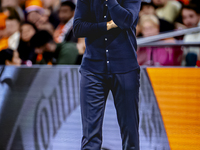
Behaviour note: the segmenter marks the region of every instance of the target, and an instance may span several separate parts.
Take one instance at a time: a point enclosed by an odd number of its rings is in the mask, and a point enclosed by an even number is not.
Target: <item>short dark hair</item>
[[[2,49],[4,50],[0,51],[0,65],[5,65],[5,61],[7,60],[12,61],[14,50],[10,49]]]
[[[61,7],[64,6],[69,6],[70,7],[72,11],[74,11],[76,6],[75,5],[72,1],[65,1],[61,3]]]
[[[47,31],[45,30],[40,30],[42,31],[38,31],[31,39],[30,42],[31,46],[35,48],[35,47],[39,47],[43,46],[48,43],[53,42],[54,42],[53,39],[52,35]]]
[[[152,3],[154,2],[148,2],[150,3],[146,2],[141,2],[141,6],[140,10],[142,10],[144,6],[151,6],[155,8],[156,10],[156,6]]]
[[[198,7],[197,6],[197,5],[191,3],[187,5],[183,5],[181,11],[182,14],[183,9],[187,9],[195,11],[197,14],[200,14],[200,11]]]
[[[27,22],[23,22],[21,23],[21,27],[24,25],[29,25],[33,27],[36,32],[38,31],[37,27],[35,26],[36,25],[30,22],[26,21]]]

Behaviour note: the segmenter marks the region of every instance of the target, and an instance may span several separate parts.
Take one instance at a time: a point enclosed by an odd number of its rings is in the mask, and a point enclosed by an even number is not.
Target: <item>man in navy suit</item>
[[[137,62],[137,57],[136,52],[137,46],[135,34],[136,27],[138,20],[138,16],[140,8],[141,0],[78,0],[74,21],[74,33],[76,37],[86,37],[86,49],[80,69],[81,75],[81,90],[80,94],[81,100],[81,109],[83,129],[83,133],[81,149],[84,150],[100,150],[102,142],[102,126],[105,107],[107,96],[110,90],[112,92],[117,113],[118,122],[120,127],[122,142],[122,146],[123,150],[139,150],[139,136],[138,132],[139,120],[138,109],[140,78],[140,68]]]

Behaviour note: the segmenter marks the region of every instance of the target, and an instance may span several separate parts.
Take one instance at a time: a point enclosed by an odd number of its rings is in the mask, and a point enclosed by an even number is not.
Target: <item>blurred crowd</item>
[[[200,24],[200,0],[155,0],[149,1],[147,0],[142,2],[141,9],[139,16],[140,17],[138,26],[137,27],[137,33],[136,33],[138,37],[147,37],[157,35],[171,31],[180,30],[190,28],[198,27]],[[143,47],[139,48],[137,52],[138,56],[138,61],[140,65],[169,66],[195,66],[200,58],[200,47],[183,47],[179,46],[169,47],[159,47],[153,46],[155,47]],[[200,42],[200,33],[192,33],[194,34],[183,35],[185,36],[174,37],[166,39],[162,39],[162,43],[174,43],[181,40],[184,42]]]
[[[16,66],[24,65],[31,66],[35,64],[53,65],[58,64],[72,64],[77,65],[81,64],[82,57],[85,51],[85,38],[75,38],[73,32],[73,19],[76,7],[76,0],[0,0],[1,9],[0,18],[0,65],[18,65]],[[139,14],[139,21],[136,32],[136,37],[148,37],[171,31],[197,27],[200,25],[200,0],[142,0],[141,10]],[[184,48],[179,46],[169,47],[161,47],[155,46],[153,47],[138,47],[137,53],[138,57],[138,61],[140,65],[157,66],[195,66],[200,58],[200,47],[186,47]],[[200,32],[187,35],[165,39],[161,41],[168,43],[174,43],[178,40],[182,40],[185,42],[200,42]]]
[[[80,64],[83,54],[85,50],[85,43],[84,39],[80,38],[75,38],[73,34],[73,19],[76,5],[76,1],[45,0],[1,0],[0,28],[0,64],[11,65],[18,65],[24,64],[28,66],[32,66],[34,64],[45,64],[49,65],[60,64]]]

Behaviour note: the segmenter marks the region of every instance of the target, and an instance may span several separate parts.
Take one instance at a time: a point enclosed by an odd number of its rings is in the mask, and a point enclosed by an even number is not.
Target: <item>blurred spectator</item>
[[[40,30],[46,30],[50,33],[53,34],[54,30],[54,29],[51,23],[50,24],[48,20],[50,13],[48,9],[44,9],[42,5],[42,2],[39,0],[27,0],[26,3],[27,20],[32,23]]]
[[[200,13],[199,9],[196,5],[192,4],[187,5],[183,6],[182,11],[181,10],[183,24],[188,28],[196,27],[200,25]],[[191,66],[195,66],[196,64],[197,58],[200,57],[199,49],[200,49],[199,47],[185,47],[184,50],[184,55],[182,65]],[[200,33],[194,33],[186,35],[185,35],[183,39],[185,43],[186,42],[199,42],[200,40]]]
[[[75,9],[75,4],[73,2],[69,1],[64,1],[66,2],[62,2],[59,10],[59,15],[60,23],[58,27],[56,29],[54,33],[54,40],[58,43],[62,43],[60,42],[66,41],[77,42],[77,38],[74,37],[73,30],[73,21]]]
[[[64,1],[66,2],[62,2],[59,11],[59,15],[60,23],[56,30],[55,29],[54,36],[54,41],[57,41],[55,42],[60,43],[64,41],[67,42],[76,42],[79,54],[76,64],[81,64],[82,58],[85,51],[85,39],[83,38],[78,38],[80,39],[75,38],[73,31],[73,21],[75,9],[75,4],[73,2],[69,1]]]
[[[30,42],[30,41],[33,36],[37,31],[37,29],[34,24],[27,22],[26,22],[22,24],[21,27],[21,37],[22,41],[26,42]]]
[[[21,38],[20,43],[18,49],[19,54],[21,59],[22,59],[22,64],[28,64],[26,65],[35,64],[36,62],[36,58],[37,56],[34,51],[34,48],[30,46],[30,41],[33,36],[37,31],[37,29],[34,25],[34,24],[27,22],[25,24],[24,22],[21,26],[20,33],[21,31]]]
[[[39,64],[75,64],[77,59],[78,53],[77,46],[76,48],[76,43],[68,43],[64,42],[62,43],[56,44],[51,35],[47,31],[43,30],[38,32],[32,37],[31,41],[31,45],[35,48],[35,52],[38,54],[42,54],[41,60],[40,60]]]
[[[18,52],[11,49],[5,49],[1,51],[0,54],[0,65],[11,65],[20,66],[21,64],[21,58],[20,60]]]
[[[17,12],[14,8],[10,7],[7,7],[2,10],[7,11],[8,11],[8,18],[6,20],[6,25],[4,37],[7,38],[8,38],[8,47],[14,50],[16,50],[19,44],[20,36],[20,31],[19,33],[20,27],[20,18]]]
[[[156,15],[155,7],[152,2],[147,3],[149,2],[141,2],[141,6],[139,14],[139,16],[146,15],[150,15],[151,14]]]
[[[141,18],[142,15],[156,15],[156,11],[155,7],[151,1],[151,3],[143,2],[142,2],[141,6],[141,10],[139,14]],[[173,26],[175,25],[165,20],[158,17],[159,21],[160,31],[161,32],[171,31],[174,30],[175,27]]]
[[[190,5],[185,5],[183,6],[181,11],[182,19],[183,24],[188,28],[197,27],[200,21],[200,12],[199,8],[196,5],[192,4],[188,4]]]
[[[164,0],[152,0],[153,3],[156,7],[156,13],[158,17],[164,19],[169,22],[173,23],[178,16],[180,12],[181,6],[181,5],[178,1]]]
[[[51,12],[49,17],[49,21],[54,27],[54,29],[58,27],[56,26],[58,26],[60,22],[59,20],[58,13],[60,6],[60,0],[41,0],[43,4],[43,6],[45,9],[49,9]]]
[[[27,13],[27,20],[32,23],[35,24],[41,19],[42,15],[42,14],[44,11],[43,7],[42,6],[42,2],[39,0],[33,1],[35,0],[27,0],[25,5],[25,9]]]
[[[20,18],[20,21],[24,21],[24,14],[22,9],[19,5],[19,1],[18,3],[19,0],[2,0],[1,6],[3,7],[1,8],[10,7],[14,8],[17,12]]]
[[[140,26],[142,30],[141,30],[143,37],[145,37],[157,35],[159,34],[159,22],[158,18],[154,15],[143,15],[143,17],[142,15],[140,19],[139,26]]]
[[[44,9],[44,13],[43,13],[41,18],[40,19],[36,24],[37,28],[40,30],[46,30],[53,35],[54,31],[54,27],[49,21],[49,17],[51,13],[52,12],[48,9]]]
[[[174,48],[162,47],[158,47],[154,46],[156,47],[145,47],[139,48],[139,50],[137,52],[138,59],[138,63],[141,65],[153,65],[160,66],[158,65],[167,66],[180,65],[182,57],[182,53],[181,49],[177,47],[176,49]],[[145,37],[157,35],[159,34],[159,21],[156,16],[152,15],[143,15],[140,19],[140,20],[139,24],[142,30],[141,30],[143,37]],[[170,39],[163,40],[166,42],[174,42],[176,41],[172,38]]]

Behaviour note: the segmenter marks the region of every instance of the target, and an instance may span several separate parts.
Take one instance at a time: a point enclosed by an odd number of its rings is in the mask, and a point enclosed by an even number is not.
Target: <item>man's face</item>
[[[69,6],[61,6],[59,12],[59,18],[62,24],[63,22],[64,24],[68,22],[74,15],[74,10],[73,12]]]
[[[188,9],[183,9],[182,12],[182,19],[183,23],[187,28],[196,27],[197,27],[199,20],[200,22],[200,17],[199,16],[194,10]]]
[[[166,4],[168,0],[153,0],[154,5],[158,7],[162,7]]]

